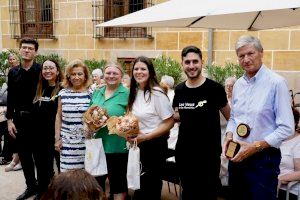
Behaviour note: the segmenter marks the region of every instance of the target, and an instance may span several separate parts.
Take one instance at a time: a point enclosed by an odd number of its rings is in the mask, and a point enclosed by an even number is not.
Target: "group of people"
[[[288,88],[285,80],[265,66],[262,61],[263,49],[258,38],[251,36],[241,36],[236,43],[236,52],[239,62],[246,73],[234,83],[232,95],[228,96],[223,86],[202,75],[203,60],[201,50],[195,46],[188,46],[183,49],[181,55],[183,71],[188,79],[172,89],[173,80],[164,76],[165,87],[161,87],[156,75],[154,65],[149,57],[141,56],[135,59],[130,75],[131,79],[130,83],[122,84],[123,68],[117,63],[108,63],[101,71],[97,70],[92,73],[96,83],[91,87],[91,77],[88,67],[80,60],[73,60],[66,66],[64,74],[58,63],[53,60],[47,60],[41,65],[33,62],[39,46],[37,41],[29,38],[21,39],[20,46],[21,63],[10,70],[8,75],[7,122],[9,134],[15,138],[18,154],[20,158],[27,187],[24,193],[19,196],[18,200],[26,199],[36,194],[35,199],[46,199],[55,184],[62,181],[54,177],[53,161],[56,151],[60,152],[59,168],[62,174],[79,169],[84,169],[85,147],[85,138],[102,138],[107,164],[108,175],[96,177],[97,184],[105,191],[105,183],[108,179],[111,194],[115,200],[125,200],[128,194],[127,179],[126,179],[128,151],[125,144],[136,142],[140,149],[141,172],[139,189],[134,192],[133,200],[157,200],[161,198],[163,168],[167,158],[169,134],[175,124],[179,126],[175,152],[175,158],[183,190],[181,197],[185,200],[204,198],[210,200],[217,199],[219,186],[220,156],[222,151],[220,119],[220,111],[228,123],[224,137],[222,156],[229,161],[229,175],[230,199],[276,199],[281,154],[279,148],[282,142],[294,134],[295,127]],[[83,115],[88,108],[97,105],[107,110],[108,116],[122,116],[129,112],[133,113],[139,120],[139,133],[136,138],[124,138],[114,134],[110,134],[106,126],[95,133],[85,132],[83,125]],[[236,155],[231,158],[225,156],[228,144],[233,141],[239,144],[240,149]],[[283,185],[290,181],[290,175],[279,176],[279,180]],[[204,175],[211,178],[203,180]],[[35,177],[35,167],[38,173]]]

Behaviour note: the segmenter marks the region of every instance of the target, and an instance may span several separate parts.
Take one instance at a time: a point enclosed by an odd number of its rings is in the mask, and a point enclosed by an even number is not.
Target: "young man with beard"
[[[225,118],[229,120],[230,110],[227,100],[225,91],[223,86],[205,77],[201,74],[203,62],[201,50],[194,46],[188,46],[183,49],[181,54],[182,60],[182,66],[184,71],[187,76],[187,80],[179,84],[175,89],[175,96],[173,102],[173,106],[176,112],[174,116],[175,120],[180,121],[179,133],[176,148],[176,161],[178,168],[183,189],[183,200],[188,200],[199,199],[200,196],[207,200],[217,200],[217,191],[220,183],[219,176],[220,166],[221,142],[220,118],[219,111],[221,111]],[[203,178],[204,174],[210,179],[205,180]]]
[[[31,38],[23,38],[20,42],[20,49],[19,51],[22,58],[21,64],[15,67],[9,71],[8,78],[7,114],[6,115],[9,134],[16,139],[16,144],[22,166],[27,188],[16,200],[24,200],[36,194],[36,184],[35,171],[33,157],[33,149],[32,147],[36,145],[36,139],[34,136],[32,127],[35,125],[32,116],[33,100],[35,95],[40,72],[41,68],[39,64],[35,63],[34,60],[38,50],[39,45],[37,41]]]

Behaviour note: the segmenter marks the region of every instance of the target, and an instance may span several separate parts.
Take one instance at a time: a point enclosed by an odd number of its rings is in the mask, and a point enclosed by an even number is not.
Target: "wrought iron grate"
[[[54,4],[53,0],[9,0],[10,27],[10,33],[12,38],[30,37],[37,38],[54,38],[53,22],[54,24],[53,18],[55,9],[54,8]]]
[[[100,23],[134,12],[142,9],[148,7],[152,6],[152,0],[93,0],[93,18],[94,38],[101,38],[103,37],[108,38],[152,38],[152,27],[114,27],[96,28],[95,26]]]

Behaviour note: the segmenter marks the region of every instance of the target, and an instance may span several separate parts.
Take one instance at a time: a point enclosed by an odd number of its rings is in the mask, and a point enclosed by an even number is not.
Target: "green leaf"
[[[182,73],[181,64],[177,61],[169,57],[162,56],[157,58],[156,57],[153,61],[153,64],[155,68],[156,73],[158,80],[159,81],[160,81],[162,76],[165,75],[173,76],[175,84],[173,85],[176,85],[182,81]]]
[[[234,63],[225,63],[225,66],[218,65],[212,64],[214,65],[206,65],[204,68],[209,78],[223,85],[224,86],[225,81],[227,78],[232,76],[237,78],[237,79],[241,77],[244,73],[244,72],[243,68],[239,65]]]

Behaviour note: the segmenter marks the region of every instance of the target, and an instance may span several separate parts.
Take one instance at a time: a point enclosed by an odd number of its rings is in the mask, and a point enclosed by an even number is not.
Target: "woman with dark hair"
[[[54,147],[55,129],[55,119],[58,103],[58,98],[56,98],[58,93],[61,89],[60,85],[63,80],[63,74],[61,69],[58,63],[54,60],[49,59],[43,62],[38,84],[37,87],[36,95],[33,101],[34,105],[33,114],[33,118],[36,124],[34,128],[34,134],[38,141],[34,148],[34,157],[37,173],[37,185],[38,193],[35,199],[40,199],[41,195],[46,191],[52,177],[54,173],[53,166],[54,155],[55,151]]]
[[[140,132],[136,138],[128,138],[128,141],[132,143],[136,141],[140,149],[140,159],[142,166],[142,173],[140,183],[140,189],[134,192],[134,199],[145,200],[160,200],[162,185],[161,173],[166,159],[168,131],[174,126],[173,116],[172,118],[174,112],[170,102],[164,90],[159,85],[152,62],[148,57],[141,56],[134,61],[131,75],[132,79],[130,85],[130,92],[128,104],[128,110],[132,112],[139,120],[139,124]]]

